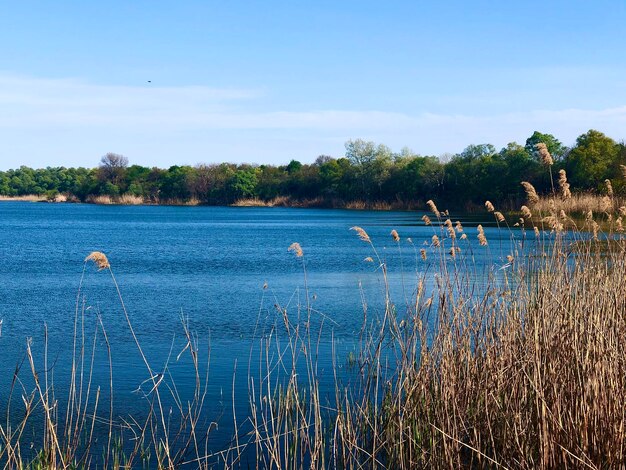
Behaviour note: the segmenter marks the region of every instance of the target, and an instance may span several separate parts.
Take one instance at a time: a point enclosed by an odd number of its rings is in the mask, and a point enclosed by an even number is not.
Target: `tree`
[[[619,157],[620,150],[618,145],[615,141],[599,131],[594,130],[590,130],[577,138],[576,145],[569,153],[567,159],[566,164],[570,178],[573,184],[582,188],[593,188],[603,183],[605,179],[611,176],[610,171]]]
[[[302,166],[303,166],[302,163],[296,160],[291,160],[287,166],[285,168],[288,173],[291,174],[295,173],[301,170]]]
[[[104,183],[108,182],[114,185],[119,186],[124,177],[125,171],[128,166],[128,159],[122,155],[113,153],[108,153],[101,158],[99,168],[99,176],[102,182]]]
[[[493,156],[496,152],[495,147],[491,144],[472,144],[468,146],[461,152],[460,157],[465,160],[472,161],[484,157]]]
[[[369,199],[373,187],[377,187],[379,191],[382,185],[388,176],[391,162],[392,152],[388,147],[382,144],[375,144],[374,142],[358,139],[349,141],[345,143],[346,153],[346,157],[357,170],[357,174],[361,183],[362,197]]]
[[[316,159],[314,163],[314,165],[318,166],[322,166],[322,165],[331,161],[335,159],[334,158],[330,156],[326,155],[319,155]]]
[[[255,190],[258,182],[255,170],[251,168],[243,169],[237,170],[233,176],[227,181],[227,191],[232,201],[242,198],[246,198],[255,196]]]
[[[526,140],[525,149],[530,156],[534,156],[536,152],[535,144],[544,143],[555,161],[561,160],[566,153],[567,149],[557,138],[550,134],[543,134],[535,130],[531,137]]]

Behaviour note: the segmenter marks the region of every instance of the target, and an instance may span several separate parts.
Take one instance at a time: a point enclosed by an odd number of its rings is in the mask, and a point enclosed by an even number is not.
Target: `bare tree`
[[[108,153],[101,158],[99,168],[99,175],[102,180],[110,182],[114,184],[118,184],[123,176],[125,170],[128,166],[128,159],[122,155],[114,153]]]

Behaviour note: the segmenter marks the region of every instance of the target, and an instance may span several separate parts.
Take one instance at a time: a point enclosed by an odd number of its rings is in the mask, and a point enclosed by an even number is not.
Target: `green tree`
[[[593,188],[603,183],[603,181],[611,176],[611,170],[615,165],[619,158],[620,152],[619,146],[615,141],[599,131],[594,130],[590,130],[578,137],[574,148],[569,152],[566,162],[568,173],[573,185],[584,189]]]
[[[374,189],[379,193],[381,187],[389,174],[389,167],[391,163],[392,153],[388,147],[382,144],[377,144],[373,142],[359,139],[349,141],[345,144],[346,152],[345,156],[356,169],[361,185],[361,196],[370,199]]]
[[[525,149],[531,157],[535,155],[535,145],[539,143],[544,143],[555,161],[561,160],[567,152],[567,148],[555,137],[550,134],[544,134],[534,130],[534,133],[526,140]]]
[[[255,170],[250,168],[237,170],[228,181],[227,184],[227,192],[231,201],[235,201],[238,199],[243,198],[254,197],[256,188],[258,182]]]

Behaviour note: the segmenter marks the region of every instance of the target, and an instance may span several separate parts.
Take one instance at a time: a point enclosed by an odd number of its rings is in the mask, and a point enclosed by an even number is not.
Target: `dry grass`
[[[569,214],[584,214],[591,211],[595,213],[614,212],[621,206],[626,205],[626,201],[622,198],[603,196],[591,193],[576,193],[567,198],[557,197],[543,197],[531,207],[534,213],[547,213],[557,206]]]
[[[46,201],[46,197],[42,195],[32,195],[12,196],[8,196],[0,195],[0,201],[14,201],[37,202],[42,202]]]
[[[144,204],[144,200],[142,197],[136,196],[129,194],[124,194],[118,198],[116,202],[119,204],[126,205],[140,205]]]
[[[115,200],[110,196],[106,195],[91,195],[87,197],[86,202],[88,203],[102,205],[110,205],[115,204]]]
[[[239,199],[232,204],[233,207],[271,207],[271,204],[258,198],[245,198],[243,199]]]

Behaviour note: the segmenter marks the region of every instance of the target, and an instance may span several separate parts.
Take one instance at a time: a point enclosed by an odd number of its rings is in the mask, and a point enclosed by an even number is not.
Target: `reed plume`
[[[486,210],[489,212],[494,212],[495,209],[493,205],[490,201],[487,200],[484,205],[485,205]]]
[[[478,234],[477,237],[481,246],[487,246],[488,244],[482,225],[479,224],[477,227]]]
[[[556,216],[552,215],[542,218],[542,222],[547,224],[553,230],[557,232],[559,232],[563,231],[563,225]]]
[[[432,238],[432,245],[435,247],[439,247],[440,245],[440,241],[438,236],[437,235],[433,235]]]
[[[495,210],[494,215],[496,219],[499,223],[505,222],[505,218],[503,214],[500,212],[496,211]]]
[[[625,178],[626,180],[626,165],[620,165],[620,166],[622,173],[623,178]]]
[[[571,197],[570,184],[568,183],[567,178],[566,171],[562,169],[560,170],[559,171],[559,178],[558,183],[560,188],[561,196],[564,200],[572,198]]]
[[[544,165],[551,166],[554,162],[552,157],[545,143],[540,142],[535,145],[536,153],[539,157],[541,161]]]
[[[394,229],[393,229],[390,234],[395,242],[399,242],[400,240],[400,238],[398,232]]]
[[[85,262],[92,261],[97,266],[99,270],[110,268],[110,264],[105,254],[101,252],[94,251],[85,258]]]
[[[605,179],[605,184],[607,192],[607,194],[609,197],[613,197],[614,193],[611,181],[609,179]]]
[[[431,219],[426,215],[423,215],[422,218],[426,226],[430,226],[432,222],[431,223]]]
[[[365,241],[363,242],[371,243],[371,240],[369,236],[364,229],[358,226],[354,226],[349,229],[356,232],[360,240]]]
[[[420,248],[420,253],[422,260],[427,260],[427,255],[426,250],[422,248],[421,250]]]
[[[460,221],[456,221],[455,226],[456,230],[458,233],[462,233],[463,231],[463,227]]]
[[[539,197],[533,185],[528,182],[524,181],[520,184],[524,187],[527,197],[528,203],[531,205],[535,204],[539,201]]]
[[[455,239],[456,237],[456,233],[454,229],[453,225],[450,219],[446,219],[444,223],[444,224],[449,235],[451,239]]]
[[[593,239],[594,241],[598,241],[599,226],[596,221],[592,221],[592,227]]]
[[[532,217],[532,213],[528,207],[524,205],[522,206],[521,207],[521,211],[524,218],[531,219]]]
[[[428,200],[427,203],[426,203],[430,210],[434,213],[437,218],[440,218],[441,214],[437,208],[437,207],[433,201],[434,200]]]
[[[299,243],[295,242],[288,247],[288,251],[289,251],[294,253],[296,257],[302,257],[303,255],[303,251]]]

